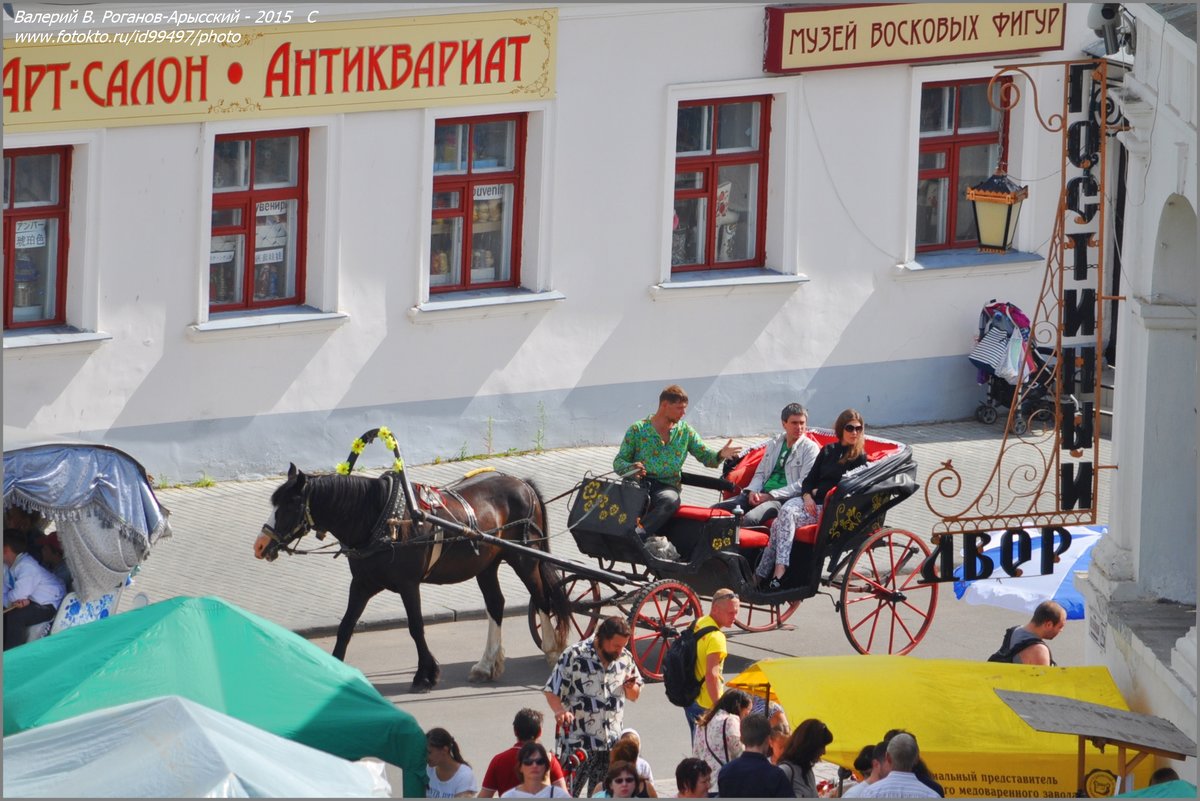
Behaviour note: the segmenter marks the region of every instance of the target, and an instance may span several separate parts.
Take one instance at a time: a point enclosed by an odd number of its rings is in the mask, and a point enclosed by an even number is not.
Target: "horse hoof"
[[[490,682],[496,680],[490,671],[475,667],[468,673],[467,681],[474,684]]]
[[[414,682],[410,689],[410,694],[427,694],[433,689],[433,685],[428,683],[420,683]]]

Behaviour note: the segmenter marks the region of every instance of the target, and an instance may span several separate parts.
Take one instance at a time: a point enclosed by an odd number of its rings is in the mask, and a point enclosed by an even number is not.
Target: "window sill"
[[[349,319],[349,315],[342,312],[323,312],[311,307],[293,306],[250,313],[240,312],[226,312],[215,315],[206,322],[188,326],[187,335],[192,341],[201,342],[221,341],[251,337],[263,337],[331,331],[339,327]]]
[[[490,317],[527,313],[548,308],[565,299],[565,295],[557,291],[546,291],[536,292],[524,289],[506,288],[458,292],[435,296],[444,299],[427,301],[409,309],[408,314],[413,323],[421,324],[456,319],[482,319]]]
[[[1011,251],[1003,254],[983,253],[973,248],[919,254],[911,261],[897,265],[897,277],[904,279],[927,278],[951,275],[995,275],[1024,272],[1036,265],[1044,265],[1045,257],[1033,252]]]
[[[19,329],[15,331],[4,331],[3,345],[4,351],[33,349],[29,355],[55,355],[71,353],[91,353],[98,349],[103,343],[112,339],[112,335],[104,332],[87,332],[68,326],[50,326],[42,328]]]
[[[688,272],[674,275],[668,280],[649,287],[650,296],[654,301],[674,299],[686,296],[691,297],[737,294],[759,291],[777,291],[780,286],[789,288],[797,284],[807,283],[811,280],[804,274],[783,274],[772,270],[759,268],[740,268],[721,270]]]

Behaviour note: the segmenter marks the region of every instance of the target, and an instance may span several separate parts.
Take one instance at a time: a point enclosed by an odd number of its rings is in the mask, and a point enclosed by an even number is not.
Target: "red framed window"
[[[713,100],[680,102],[678,110],[671,258],[672,270],[678,272],[737,267],[762,266],[765,260],[764,238],[766,214],[770,95]]]
[[[988,78],[983,80],[923,84],[921,93],[917,199],[916,251],[921,252],[975,246],[978,238],[971,206],[965,195],[967,188],[983,181],[995,171],[1007,139],[1008,114],[995,109],[988,103]],[[1002,83],[997,81],[992,98],[998,102]]]
[[[290,130],[218,136],[214,148],[210,260],[209,309],[214,312],[294,305],[303,301],[305,280],[305,225],[307,205],[307,166],[308,130]]]
[[[520,250],[527,115],[519,114],[440,120],[435,125],[433,196],[429,275],[431,293],[481,288],[518,286],[520,278]]]
[[[5,302],[2,322],[6,329],[65,324],[68,236],[69,182],[71,149],[67,147],[47,147],[4,151],[3,223]]]

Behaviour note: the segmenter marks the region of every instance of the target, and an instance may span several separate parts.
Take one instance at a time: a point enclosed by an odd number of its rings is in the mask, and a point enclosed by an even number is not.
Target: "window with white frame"
[[[997,110],[988,101],[988,79],[926,83],[921,86],[916,231],[916,251],[923,252],[976,246],[978,239],[971,207],[966,198],[966,189],[985,180],[995,170],[1007,141],[1008,113]],[[1003,82],[996,82],[993,91],[993,100],[998,106]]]
[[[765,239],[770,96],[680,101],[677,114],[671,256],[672,272],[679,272],[738,267],[762,267],[765,259]]]
[[[4,151],[3,163],[4,169],[3,207],[5,304],[3,322],[6,329],[51,325],[65,323],[71,147],[44,147]]]
[[[303,303],[305,282],[305,222],[307,203],[308,130],[291,130],[222,135],[216,138],[214,147],[211,240],[209,259],[209,310],[213,312],[256,309]]]
[[[524,168],[527,116],[523,113],[480,117],[437,120],[435,127],[429,276],[431,293],[498,287],[517,287],[520,283],[520,246],[525,174]]]

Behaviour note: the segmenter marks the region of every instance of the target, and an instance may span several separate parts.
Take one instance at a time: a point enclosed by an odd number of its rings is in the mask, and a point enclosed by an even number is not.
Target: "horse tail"
[[[538,560],[538,570],[559,638],[559,642],[566,644],[569,629],[570,602],[563,588],[563,576],[558,567],[544,560]],[[545,501],[541,492],[532,480],[526,480],[536,499],[536,524],[540,529],[536,545],[549,553],[549,519]]]

